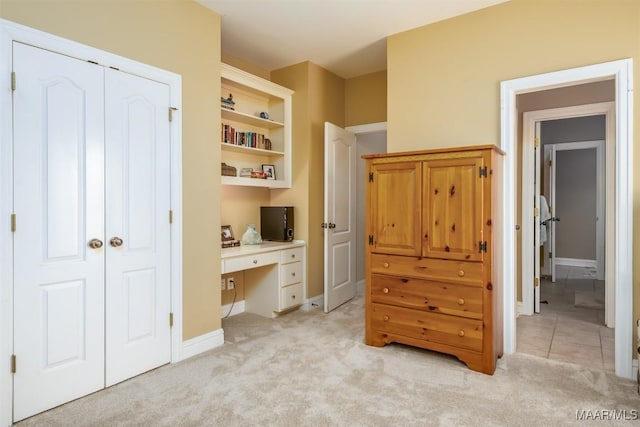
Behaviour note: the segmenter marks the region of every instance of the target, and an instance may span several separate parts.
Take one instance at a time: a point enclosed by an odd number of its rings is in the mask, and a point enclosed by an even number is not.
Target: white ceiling
[[[349,78],[386,69],[386,37],[394,34],[507,1],[503,0],[195,0],[199,3],[221,14],[222,38],[222,51],[227,54],[252,63],[270,71],[308,60],[344,78]]]

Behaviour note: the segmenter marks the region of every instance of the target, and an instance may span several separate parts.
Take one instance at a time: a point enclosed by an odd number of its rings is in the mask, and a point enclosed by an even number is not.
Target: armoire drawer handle
[[[464,330],[459,330],[458,334],[460,337],[464,337],[465,335],[465,334]]]
[[[383,320],[386,321],[388,321],[390,319],[388,315],[384,315],[386,316],[383,316]]]
[[[385,287],[386,288],[382,288],[384,289],[382,290],[384,294],[388,294],[389,293],[389,289]]]
[[[387,262],[386,261],[383,265],[384,268],[389,268],[389,263]]]
[[[463,298],[459,298],[457,302],[460,305],[464,305],[465,301]]]
[[[459,270],[458,272],[458,276],[461,277],[463,277],[465,274],[464,270]]]

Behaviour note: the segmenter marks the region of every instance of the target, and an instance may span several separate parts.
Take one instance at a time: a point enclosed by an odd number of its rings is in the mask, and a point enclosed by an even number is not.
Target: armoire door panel
[[[14,210],[17,226],[14,236],[14,350],[20,367],[14,375],[14,420],[19,420],[57,405],[101,389],[104,385],[104,249],[91,249],[87,245],[91,238],[104,238],[104,137],[104,92],[102,67],[20,43],[13,42],[13,65],[18,85],[13,95]]]
[[[372,252],[376,252],[403,255],[419,255],[421,250],[421,231],[420,227],[421,215],[421,162],[404,162],[373,165],[371,169],[372,174],[371,207],[373,214],[371,220],[373,243]]]
[[[107,70],[105,79],[106,91],[109,95],[106,101],[106,150],[107,214],[106,233],[109,239],[117,237],[124,241],[120,247],[109,246],[106,252],[107,273],[106,306],[106,385],[111,385],[166,363],[170,362],[170,226],[169,221],[170,199],[170,168],[169,87],[155,81],[113,70]],[[125,301],[136,306],[129,309]]]
[[[484,162],[481,158],[457,158],[445,160],[436,160],[424,162],[423,167],[423,195],[424,199],[423,222],[425,237],[423,245],[423,256],[438,258],[465,260],[482,260],[483,255],[479,243],[483,240],[482,227],[483,211],[482,206],[482,177],[478,174]]]

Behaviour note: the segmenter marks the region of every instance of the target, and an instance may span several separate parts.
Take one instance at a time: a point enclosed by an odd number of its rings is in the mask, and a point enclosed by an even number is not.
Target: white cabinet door
[[[104,205],[103,132],[104,110],[103,67],[18,43],[13,43],[14,67],[17,78],[17,87],[14,94],[14,211],[17,216],[17,228],[14,234],[14,352],[17,356],[17,370],[14,376],[14,420],[18,420],[100,389],[104,386],[104,251],[108,248],[93,249],[88,246],[90,239],[104,240]]]
[[[169,90],[168,85],[107,68],[105,81],[106,103],[106,243],[106,321],[106,386],[114,384],[170,361],[170,226],[169,222],[170,194]]]

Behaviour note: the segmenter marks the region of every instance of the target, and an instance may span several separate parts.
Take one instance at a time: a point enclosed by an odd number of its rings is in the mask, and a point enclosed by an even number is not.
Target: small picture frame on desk
[[[262,164],[262,170],[265,174],[266,175],[266,179],[270,180],[274,180],[276,179],[275,166],[271,164]]]
[[[232,229],[230,225],[221,225],[221,236],[222,248],[240,246],[240,241],[235,239]]]

